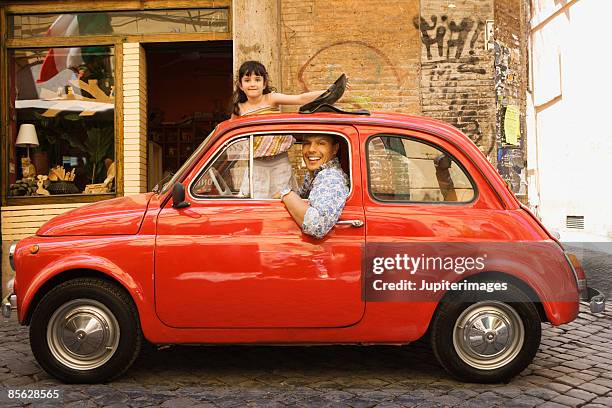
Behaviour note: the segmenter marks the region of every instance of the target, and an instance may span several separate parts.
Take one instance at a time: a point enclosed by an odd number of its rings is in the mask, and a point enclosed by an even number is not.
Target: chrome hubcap
[[[520,351],[524,342],[524,327],[522,321],[515,310],[510,306],[504,303],[495,301],[482,301],[469,306],[458,318],[453,330],[453,344],[456,352],[463,361],[474,368],[485,370],[491,370],[502,367],[512,361]]]
[[[120,334],[118,321],[109,309],[100,302],[90,299],[76,299],[66,303],[56,310],[50,318],[47,328],[47,343],[52,354],[61,364],[76,370],[90,370],[99,367],[108,361],[114,354],[118,346]]]

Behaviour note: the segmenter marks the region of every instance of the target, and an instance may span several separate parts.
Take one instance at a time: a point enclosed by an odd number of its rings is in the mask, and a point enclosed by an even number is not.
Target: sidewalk
[[[597,235],[578,230],[570,230],[566,229],[558,230],[551,228],[548,230],[553,234],[558,233],[560,238],[558,239],[564,244],[568,244],[573,247],[577,247],[594,251],[603,252],[612,255],[612,239],[602,235]]]

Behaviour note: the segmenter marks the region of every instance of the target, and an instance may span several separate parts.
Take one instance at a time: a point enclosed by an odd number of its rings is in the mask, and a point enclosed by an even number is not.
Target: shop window
[[[50,37],[69,37],[95,35],[133,35],[177,33],[229,32],[229,8],[211,8],[203,9],[152,10],[75,13],[76,14],[40,14],[18,15],[9,16],[9,33],[12,38]]]
[[[402,202],[469,202],[476,196],[471,181],[456,160],[447,153],[429,144],[419,141],[398,136],[382,135],[371,139],[368,143],[368,159],[369,187],[372,197],[381,201]]]
[[[106,46],[89,46],[91,47],[9,50],[10,101],[9,110],[8,197],[90,194],[111,193],[115,192],[115,99],[114,48]]]

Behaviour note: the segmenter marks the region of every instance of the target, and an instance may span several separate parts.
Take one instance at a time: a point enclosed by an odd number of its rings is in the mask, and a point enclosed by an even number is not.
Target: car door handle
[[[353,227],[357,227],[355,228],[362,227],[364,224],[364,222],[360,220],[341,220],[337,222],[336,225],[350,225]]]

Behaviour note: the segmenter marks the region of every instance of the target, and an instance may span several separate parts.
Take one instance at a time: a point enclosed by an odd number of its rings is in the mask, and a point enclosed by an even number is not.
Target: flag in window
[[[52,37],[69,37],[87,35],[112,34],[112,29],[108,15],[105,13],[83,13],[79,14],[62,14],[54,21],[47,32],[47,36]],[[39,77],[37,83],[45,82],[63,70],[69,68],[75,68],[84,64],[84,54],[85,47],[72,47],[68,48],[53,48],[49,49],[42,65]]]

